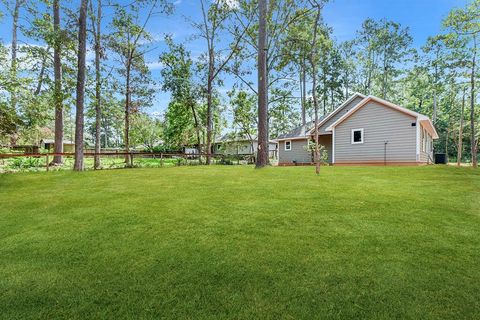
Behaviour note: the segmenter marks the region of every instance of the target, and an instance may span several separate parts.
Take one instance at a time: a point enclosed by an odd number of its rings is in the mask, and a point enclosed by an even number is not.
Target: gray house
[[[433,140],[438,139],[438,135],[432,122],[428,117],[374,96],[366,96],[356,93],[332,112],[319,120],[319,143],[325,146],[328,154],[328,163],[336,165],[352,165],[356,164],[371,165],[389,164],[402,165],[417,165],[433,163]],[[307,126],[295,128],[292,132],[278,138],[279,148],[279,165],[307,165],[313,162],[312,152],[307,149],[308,141],[314,141],[314,129],[312,124]]]

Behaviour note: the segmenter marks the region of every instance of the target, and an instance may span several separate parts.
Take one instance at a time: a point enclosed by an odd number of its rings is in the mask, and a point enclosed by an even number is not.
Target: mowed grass
[[[440,167],[327,167],[317,178],[312,167],[274,167],[258,170],[244,166],[197,167],[115,170],[78,173],[64,172],[12,174],[0,176],[0,319],[161,319],[360,319],[476,319],[480,318],[480,172],[470,168]]]

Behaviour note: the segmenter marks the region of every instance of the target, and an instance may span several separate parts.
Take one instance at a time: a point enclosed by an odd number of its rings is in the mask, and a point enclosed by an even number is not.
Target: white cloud
[[[237,0],[220,0],[225,3],[225,4],[230,10],[234,10],[239,9],[239,1]]]
[[[148,65],[146,66],[150,69],[148,70],[160,70],[164,68],[164,64],[161,62],[150,62],[146,64]]]

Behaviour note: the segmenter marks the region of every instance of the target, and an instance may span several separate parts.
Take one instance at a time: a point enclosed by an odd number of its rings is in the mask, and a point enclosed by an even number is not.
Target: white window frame
[[[362,128],[358,128],[356,129],[352,129],[351,132],[351,144],[363,144],[364,142],[364,129]],[[356,131],[360,131],[361,133],[361,141],[357,142],[354,141],[354,134]]]
[[[284,144],[284,150],[287,151],[291,151],[292,147],[292,141],[290,140],[286,140]],[[289,143],[289,148],[287,148],[287,143]]]

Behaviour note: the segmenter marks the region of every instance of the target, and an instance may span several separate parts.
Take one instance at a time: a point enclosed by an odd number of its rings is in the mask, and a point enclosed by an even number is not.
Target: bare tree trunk
[[[126,72],[126,89],[125,110],[124,119],[125,121],[124,136],[125,152],[128,153],[130,152],[129,145],[129,135],[130,119],[129,114],[130,116],[130,101],[131,97],[130,92],[130,82],[131,64],[130,57],[128,63],[127,61]],[[125,157],[125,162],[127,166],[130,166],[130,156],[127,154]]]
[[[104,147],[105,149],[108,148],[108,137],[109,139],[108,130],[108,124],[106,120],[104,120]]]
[[[259,19],[258,42],[258,142],[257,151],[256,168],[261,168],[267,166],[269,162],[268,155],[268,111],[267,66],[267,6],[267,0],[259,0],[258,4],[259,8]]]
[[[34,95],[37,96],[40,94],[42,87],[45,75],[46,64],[48,56],[49,50],[50,52],[50,48],[48,45],[47,47],[44,54],[42,58],[42,61],[40,71],[39,73],[37,85],[35,90]]]
[[[302,102],[301,100],[302,106],[302,125],[305,126],[306,124],[306,72],[305,59],[303,59],[302,65],[301,86]]]
[[[384,46],[383,65],[382,87],[382,99],[387,99],[387,80],[388,78],[386,60],[386,43]]]
[[[474,52],[472,60],[471,78],[470,83],[471,83],[470,102],[470,116],[471,138],[471,148],[472,166],[477,169],[477,145],[475,127],[475,100],[476,96],[475,95],[475,81],[476,73],[475,75],[476,67],[476,48],[477,50],[476,36],[474,36],[474,45],[473,52]]]
[[[54,149],[54,153],[63,153],[64,122],[63,117],[63,104],[62,81],[61,49],[62,39],[61,40],[60,19],[60,11],[59,0],[53,0],[54,37],[55,35],[54,44],[54,95],[55,117],[55,126]],[[58,164],[64,163],[62,156],[54,156],[53,163]]]
[[[435,66],[435,75],[433,93],[433,111],[432,120],[433,124],[435,124],[437,119],[437,76],[438,72],[437,70],[437,66]]]
[[[17,33],[18,27],[19,11],[21,4],[21,0],[16,0],[15,3],[12,19],[13,20],[12,25],[12,32],[11,55],[11,76],[16,83],[17,77],[17,52],[18,48],[17,47]],[[10,91],[11,97],[11,105],[12,111],[16,113],[17,103],[17,95],[16,93],[17,87],[15,84],[14,89]],[[16,145],[18,138],[18,129],[16,125],[15,129],[10,138],[10,142],[12,146]]]
[[[312,71],[312,94],[314,109],[314,117],[315,127],[314,131],[315,139],[315,144],[314,159],[317,176],[320,172],[320,157],[319,144],[318,121],[318,104],[316,90],[316,67],[317,63],[316,50],[316,45],[318,28],[318,24],[320,20],[321,12],[321,5],[317,3],[314,3],[315,8],[316,6],[317,12],[316,17],[314,23],[312,48],[310,56],[310,60]],[[324,113],[325,111],[325,103],[324,105]]]
[[[95,152],[96,154],[94,158],[94,169],[99,169],[101,166],[100,156],[97,154],[101,152],[101,90],[101,72],[100,68],[101,52],[101,26],[102,4],[102,0],[97,0],[97,10],[95,40],[95,75],[96,79],[95,96],[96,103],[95,107]]]
[[[212,112],[213,114],[212,97],[213,86],[214,66],[214,54],[213,48],[210,47],[208,55],[209,57],[208,80],[207,81],[207,128],[206,151],[207,155],[206,159],[206,163],[208,166],[211,162],[211,155],[210,157],[211,151],[213,124],[213,117]]]
[[[75,152],[74,171],[82,171],[84,168],[83,158],[84,146],[84,101],[85,87],[86,65],[86,30],[87,8],[87,0],[82,0],[81,2],[79,18],[78,52],[78,63],[76,93],[76,116],[75,139]]]
[[[201,138],[200,133],[200,126],[195,108],[195,104],[193,100],[189,102],[191,107],[192,113],[194,118],[194,122],[197,139],[198,148],[199,156],[199,164],[202,164],[202,160],[201,156],[202,152]]]
[[[463,142],[463,129],[464,123],[463,125],[464,119],[464,115],[465,99],[466,93],[464,87],[464,90],[462,100],[462,105],[460,117],[460,124],[458,138],[457,157],[457,166],[461,165]]]

